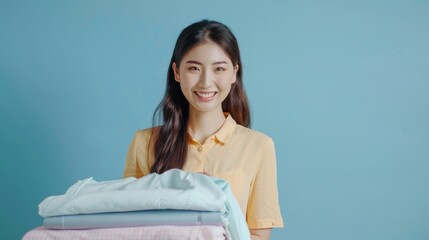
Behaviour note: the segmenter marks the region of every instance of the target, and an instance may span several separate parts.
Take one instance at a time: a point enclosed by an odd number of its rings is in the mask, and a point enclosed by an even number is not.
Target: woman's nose
[[[199,85],[202,87],[207,87],[211,85],[212,80],[213,76],[210,71],[203,71],[201,75],[200,76]]]

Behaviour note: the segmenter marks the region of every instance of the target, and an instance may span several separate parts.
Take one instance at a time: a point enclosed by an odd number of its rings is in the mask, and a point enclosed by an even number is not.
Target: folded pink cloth
[[[162,225],[160,226],[148,226],[142,227],[120,228],[91,229],[87,230],[48,230],[43,227],[38,227],[27,232],[24,236],[22,240],[118,240],[122,239],[133,240],[176,240],[180,239],[195,240],[204,240],[208,239],[219,240],[226,240],[226,232],[223,226],[210,226],[206,225],[194,226],[178,226]]]

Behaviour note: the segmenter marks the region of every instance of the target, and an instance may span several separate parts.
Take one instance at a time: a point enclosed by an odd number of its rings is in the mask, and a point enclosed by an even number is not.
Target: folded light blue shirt
[[[124,227],[157,226],[162,225],[191,226],[207,225],[223,226],[222,213],[217,211],[202,211],[180,210],[141,210],[143,211],[119,212],[99,213],[85,214],[67,215],[48,217],[44,218],[43,224],[46,229],[58,229],[62,230],[79,229],[115,228]]]
[[[42,201],[39,205],[39,214],[43,217],[59,216],[64,215],[97,213],[134,211],[160,209],[195,210],[202,211],[218,211],[222,213],[223,219],[222,219],[227,231],[228,239],[237,240],[250,240],[250,233],[244,217],[227,181],[219,178],[207,176],[203,174],[186,172],[178,169],[172,169],[161,174],[153,173],[138,179],[131,177],[117,180],[97,182],[91,178],[80,180],[69,188],[64,195],[51,196]]]

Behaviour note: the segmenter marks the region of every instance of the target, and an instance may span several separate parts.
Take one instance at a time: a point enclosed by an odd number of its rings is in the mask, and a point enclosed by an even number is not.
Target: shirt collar
[[[227,142],[232,134],[235,130],[237,126],[237,124],[236,122],[229,113],[224,113],[226,118],[226,119],[221,127],[214,135],[217,140],[221,143],[223,144],[227,143]]]

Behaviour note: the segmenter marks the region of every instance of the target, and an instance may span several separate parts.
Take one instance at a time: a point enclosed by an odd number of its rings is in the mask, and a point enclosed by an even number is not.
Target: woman
[[[228,181],[245,217],[253,239],[269,239],[272,227],[284,227],[278,203],[275,150],[272,139],[264,134],[250,129],[250,113],[242,81],[242,72],[239,48],[236,39],[228,27],[218,22],[204,20],[190,25],[182,31],[178,38],[169,67],[165,95],[154,114],[154,126],[157,113],[161,115],[163,121],[159,126],[139,131],[135,135],[128,152],[124,173],[124,177],[141,177],[150,173],[162,173],[175,167],[189,172],[200,172],[213,176],[222,178]]]

